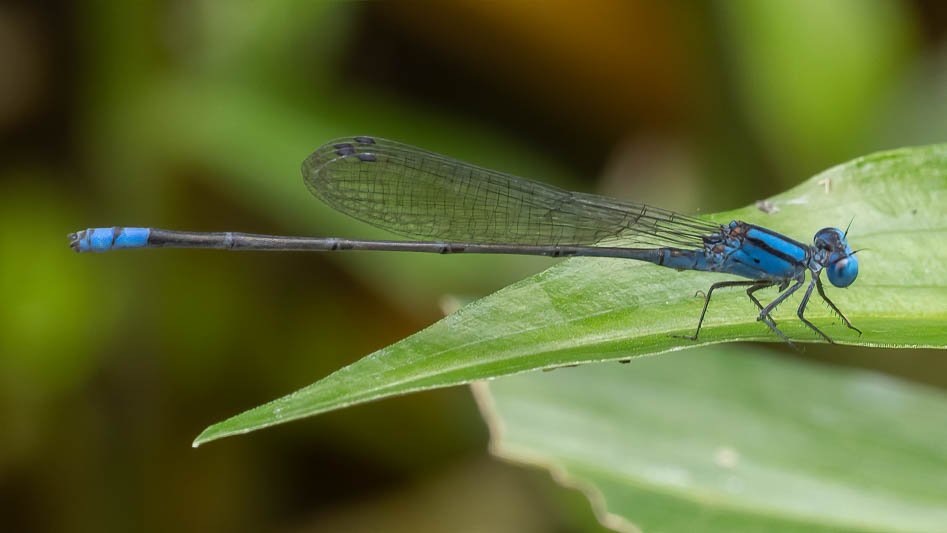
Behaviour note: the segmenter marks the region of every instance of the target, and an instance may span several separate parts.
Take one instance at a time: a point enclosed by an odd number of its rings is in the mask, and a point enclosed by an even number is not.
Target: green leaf
[[[761,144],[784,178],[790,178],[800,169],[811,171],[841,154],[857,155],[860,147],[872,146],[877,130],[871,122],[884,107],[894,86],[905,77],[905,68],[916,54],[916,30],[910,6],[896,2],[862,2],[857,0],[770,2],[739,0],[715,4],[724,33],[723,43],[731,60],[734,89],[754,139]]]
[[[763,349],[713,347],[666,356],[637,359],[622,369],[612,364],[597,364],[547,375],[531,373],[473,387],[491,429],[491,452],[501,457],[550,469],[559,481],[587,492],[602,523],[620,531],[661,531],[666,533],[700,531],[845,531],[942,532],[947,524],[947,394],[868,371],[838,368],[772,356]]]
[[[756,309],[741,290],[716,292],[698,342],[672,338],[668,334],[691,334],[703,305],[694,292],[727,277],[711,273],[679,272],[645,263],[613,259],[577,258],[568,260],[469,305],[420,332],[368,356],[299,391],[209,427],[195,441],[195,446],[213,440],[396,394],[461,384],[535,369],[625,358],[735,340],[779,341],[757,318]],[[738,219],[756,223],[807,242],[823,226],[845,227],[854,215],[848,242],[860,252],[860,278],[848,289],[827,288],[828,295],[865,335],[843,328],[817,297],[810,303],[806,316],[839,343],[876,346],[947,347],[947,240],[947,144],[873,154],[833,168],[768,201],[778,211],[769,215],[753,206],[711,217],[720,222]],[[782,330],[792,339],[802,342],[820,341],[794,317],[801,294],[797,293],[774,314]],[[774,288],[758,292],[761,298],[776,297]]]

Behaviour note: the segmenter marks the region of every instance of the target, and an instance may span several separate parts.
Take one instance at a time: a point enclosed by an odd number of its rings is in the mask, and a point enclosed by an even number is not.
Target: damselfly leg
[[[752,280],[750,281],[725,281],[712,284],[706,293],[704,300],[704,304],[695,333],[692,335],[671,335],[671,337],[678,338],[682,338],[696,341],[709,305],[714,289],[723,288],[738,286],[749,286],[746,292],[751,301],[763,312],[764,308],[752,293],[757,290],[771,286],[776,284],[776,282],[763,280]],[[767,324],[772,319],[766,318]]]
[[[817,283],[818,278],[811,281],[807,289],[800,305],[797,310],[797,316],[804,324],[824,338],[828,343],[835,344],[830,338],[804,317],[804,312],[813,290]]]
[[[783,292],[775,299],[763,309],[757,319],[765,323],[786,342],[796,350],[796,346],[789,340],[787,336],[772,323],[769,317],[770,313],[781,303],[801,287],[804,282],[804,277]]]
[[[823,286],[820,277],[816,277],[816,285],[818,292],[821,297],[841,319],[846,326],[861,335],[862,331],[852,325],[849,321],[833,302],[827,297],[823,289]]]

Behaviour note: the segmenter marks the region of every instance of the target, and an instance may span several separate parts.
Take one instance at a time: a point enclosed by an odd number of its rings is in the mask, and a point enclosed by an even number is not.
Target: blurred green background
[[[879,149],[947,141],[947,9],[941,1],[595,2],[340,2],[203,0],[190,2],[9,2],[0,7],[0,295],[0,528],[7,531],[164,531],[179,527],[215,531],[598,531],[580,495],[556,486],[545,473],[497,462],[486,455],[487,432],[466,388],[435,391],[369,404],[194,449],[190,440],[213,422],[297,389],[434,321],[460,301],[477,298],[553,263],[547,259],[389,254],[237,254],[213,251],[161,250],[77,256],[67,247],[66,233],[87,227],[120,225],[372,238],[384,234],[333,212],[308,195],[298,165],[314,148],[334,137],[363,134],[392,138],[490,167],[580,190],[626,197],[692,213],[734,208],[774,194],[833,164]],[[946,364],[930,352],[817,347],[801,357],[872,368],[943,388]]]

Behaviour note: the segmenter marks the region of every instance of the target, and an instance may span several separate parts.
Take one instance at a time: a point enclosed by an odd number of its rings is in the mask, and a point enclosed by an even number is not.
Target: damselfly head
[[[814,241],[815,248],[826,251],[826,261],[824,267],[830,282],[837,287],[847,287],[854,282],[858,274],[858,261],[847,242],[847,231],[843,232],[837,228],[824,228],[815,234]]]

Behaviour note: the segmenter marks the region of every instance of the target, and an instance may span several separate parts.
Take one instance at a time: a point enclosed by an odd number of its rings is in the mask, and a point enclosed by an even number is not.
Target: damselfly
[[[407,145],[379,138],[360,136],[331,141],[312,153],[302,164],[303,179],[312,193],[335,210],[416,241],[391,241],[259,235],[231,232],[188,232],[136,227],[91,228],[69,235],[70,245],[78,252],[159,247],[300,251],[369,250],[441,253],[488,253],[538,255],[557,257],[586,256],[640,260],[679,270],[697,270],[732,274],[749,280],[716,282],[707,291],[694,335],[678,337],[696,340],[715,289],[740,286],[759,310],[758,319],[792,345],[770,316],[773,309],[805,284],[807,270],[812,276],[797,311],[797,318],[827,341],[834,342],[803,316],[814,289],[850,328],[857,331],[825,294],[820,276],[824,270],[835,287],[848,287],[858,275],[858,261],[847,242],[848,229],[825,228],[817,232],[810,246],[768,229],[741,221],[720,224],[634,202],[560,189],[546,184],[487,169]],[[765,307],[754,295],[757,290],[776,285],[781,293]]]

